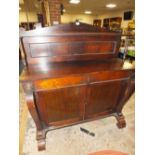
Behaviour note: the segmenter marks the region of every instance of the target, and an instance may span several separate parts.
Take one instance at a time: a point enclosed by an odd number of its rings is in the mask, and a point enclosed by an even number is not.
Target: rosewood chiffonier
[[[134,91],[134,67],[125,67],[123,60],[118,58],[118,53],[120,45],[121,33],[105,32],[100,28],[85,24],[76,25],[74,23],[70,24],[59,25],[23,32],[21,36],[22,47],[24,51],[25,63],[26,65],[21,75],[20,80],[23,86],[29,111],[35,123],[37,131],[36,138],[38,142],[38,150],[45,150],[45,140],[47,131],[63,127],[110,116],[115,116],[117,121],[117,125],[120,129],[126,126],[125,119],[122,113],[122,108]]]

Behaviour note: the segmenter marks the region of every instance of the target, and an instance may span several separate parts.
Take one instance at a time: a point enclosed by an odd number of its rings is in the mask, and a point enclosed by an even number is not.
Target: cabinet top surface
[[[134,65],[127,62],[123,62],[122,60],[118,58],[119,59],[113,59],[109,61],[108,60],[96,61],[93,60],[89,61],[68,62],[56,63],[50,63],[46,66],[46,70],[40,70],[41,66],[35,65],[32,66],[34,67],[30,69],[32,70],[28,70],[28,68],[24,68],[24,69],[20,77],[20,81],[23,82],[23,81],[27,81],[50,78],[54,78],[61,77],[69,75],[78,75],[91,73],[96,72],[100,72],[118,70],[134,70]],[[43,64],[43,68],[45,67]]]

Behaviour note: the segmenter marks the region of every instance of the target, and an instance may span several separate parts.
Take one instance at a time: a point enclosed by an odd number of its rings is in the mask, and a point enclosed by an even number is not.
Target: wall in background
[[[37,13],[35,12],[28,12],[28,16],[29,22],[37,22],[38,20]],[[20,11],[19,14],[19,23],[23,22],[27,22],[26,12],[24,11]]]
[[[79,19],[80,21],[81,22],[89,24],[93,24],[93,20],[97,18],[97,16],[93,15],[78,14],[66,14],[65,12],[65,14],[61,16],[61,21],[62,23],[66,23],[75,22],[76,19]]]
[[[76,14],[75,14],[65,14],[61,16],[61,23],[66,23],[75,22],[76,19],[79,19],[81,23],[82,22],[90,24],[93,24],[93,20],[98,17],[93,15]],[[29,22],[36,22],[38,21],[37,17],[37,13],[35,12],[29,12],[28,14]],[[25,11],[20,11],[19,14],[19,23],[23,22],[27,22],[26,13]],[[49,14],[49,10],[47,10],[47,16],[46,16],[48,23],[50,23],[49,20],[50,22],[49,17],[50,19],[48,12]]]
[[[103,19],[105,18],[118,17],[122,17],[123,20],[124,11],[129,11],[127,10],[123,10],[119,11],[107,11],[109,12],[102,14],[104,15],[97,15],[99,16],[93,15],[77,14],[69,14],[65,13],[65,14],[61,16],[61,21],[62,23],[66,23],[75,22],[76,19],[79,19],[81,23],[82,22],[89,24],[93,24],[93,20],[96,19],[101,19],[102,21],[102,26],[103,24]],[[30,12],[28,13],[29,21],[30,22],[36,22],[38,21],[37,17],[37,13],[35,12]],[[27,22],[26,13],[27,12],[20,11],[19,14],[19,22]],[[131,20],[126,21],[122,20],[122,24],[121,27],[124,28],[128,26],[128,22]],[[131,11],[133,10],[128,10]]]
[[[103,24],[103,19],[105,18],[118,17],[122,17],[122,21],[121,26],[122,28],[126,28],[128,26],[128,22],[132,21],[130,20],[123,21],[125,20],[123,20],[124,12],[127,11],[135,11],[133,10],[122,10],[120,11],[110,11],[106,13],[102,14],[104,15],[99,15],[97,18],[102,20],[102,26]],[[134,17],[133,18],[134,20]]]
[[[103,25],[103,19],[105,18],[118,17],[122,17],[122,22],[121,27],[124,28],[128,26],[128,22],[132,21],[130,20],[125,21],[123,20],[124,12],[127,11],[135,11],[133,10],[127,10],[115,11],[111,11],[111,10],[101,15],[93,15],[77,14],[69,14],[65,13],[65,14],[61,16],[61,21],[62,23],[66,23],[75,22],[76,19],[78,19],[82,22],[89,24],[93,24],[93,20],[96,19],[100,19],[102,20],[102,24],[100,25]]]

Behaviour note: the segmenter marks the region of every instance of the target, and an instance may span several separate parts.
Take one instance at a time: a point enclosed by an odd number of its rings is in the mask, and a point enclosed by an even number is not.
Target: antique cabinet
[[[97,119],[109,116],[115,116],[117,120],[117,127],[122,128],[126,126],[125,119],[122,113],[122,109],[125,103],[134,91],[134,67],[125,67],[124,62],[118,58],[117,59],[120,45],[121,34],[119,33],[104,32],[103,29],[84,24],[76,25],[73,22],[72,24],[52,26],[53,27],[42,28],[25,32],[21,36],[21,40],[24,51],[26,65],[21,75],[20,80],[23,86],[29,111],[36,125],[37,133],[38,149],[41,150],[45,149],[45,140],[47,131],[63,127]]]

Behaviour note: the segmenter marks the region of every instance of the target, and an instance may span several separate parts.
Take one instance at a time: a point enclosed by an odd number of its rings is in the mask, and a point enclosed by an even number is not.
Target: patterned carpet
[[[23,155],[23,148],[25,136],[25,131],[27,127],[27,125],[28,111],[27,107],[23,91],[22,87],[20,84],[19,91],[19,99],[20,103],[19,110],[19,155]]]
[[[25,116],[24,120],[21,120],[20,125],[22,124],[24,126],[21,122],[28,121],[25,124],[26,129],[24,134],[23,129],[20,135],[25,135],[23,139],[21,137],[20,142],[22,140],[20,149],[22,153],[19,155],[85,155],[102,150],[113,150],[120,151],[126,153],[130,155],[134,155],[135,145],[134,147],[135,141],[134,134],[135,130],[134,128],[135,124],[134,119],[135,121],[134,108],[134,94],[129,100],[124,108],[123,112],[126,118],[127,127],[123,129],[118,129],[116,126],[116,119],[113,117],[106,118],[91,122],[72,126],[60,129],[53,131],[47,133],[46,144],[46,150],[38,153],[37,147],[37,143],[35,139],[36,137],[36,131],[34,123],[29,113]],[[93,137],[84,133],[80,131],[80,126],[90,131],[95,133],[95,136]],[[22,107],[25,102],[24,97],[22,89],[20,89],[20,104]],[[25,109],[20,111],[20,117],[24,111],[28,111],[27,110],[26,106]]]

